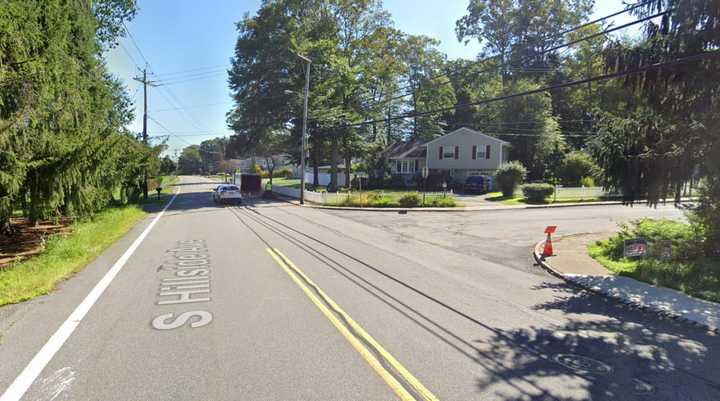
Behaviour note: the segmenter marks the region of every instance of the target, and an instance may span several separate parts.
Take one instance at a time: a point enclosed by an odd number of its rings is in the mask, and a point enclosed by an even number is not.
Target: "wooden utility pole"
[[[138,81],[143,83],[144,99],[143,127],[142,139],[144,144],[148,145],[149,138],[147,131],[147,91],[148,85],[155,86],[152,82],[147,80],[147,68],[142,69],[143,77],[134,77],[134,80]],[[143,199],[146,200],[148,199],[148,178],[147,167],[145,167],[143,174]]]

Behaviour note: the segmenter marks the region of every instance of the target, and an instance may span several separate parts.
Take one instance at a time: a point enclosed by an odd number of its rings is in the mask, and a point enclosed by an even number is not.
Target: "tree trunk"
[[[30,189],[30,193],[31,195],[30,199],[29,218],[29,223],[33,226],[37,226],[40,216],[39,204],[40,202],[40,197],[38,185],[39,185],[39,176],[36,171],[33,175],[33,184]]]
[[[313,187],[315,188],[320,185],[319,184],[319,178],[318,155],[318,151],[314,148],[313,151],[311,155],[312,160],[313,172]],[[305,174],[304,170],[301,174]]]
[[[350,153],[348,152],[345,157],[345,179],[346,187],[351,188],[350,174],[351,170],[351,161],[352,159]]]
[[[338,147],[338,143],[337,138],[334,134],[331,141],[331,158],[330,163],[331,161],[330,171],[331,177],[329,186],[327,191],[333,191],[337,190],[337,173]]]

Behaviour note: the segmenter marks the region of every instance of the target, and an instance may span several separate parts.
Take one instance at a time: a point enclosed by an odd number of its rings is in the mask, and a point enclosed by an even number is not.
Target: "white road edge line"
[[[64,344],[82,320],[120,271],[126,263],[176,198],[180,191],[178,190],[160,212],[114,264],[45,344],[29,363],[0,397],[0,401],[19,401],[38,377],[42,371]]]

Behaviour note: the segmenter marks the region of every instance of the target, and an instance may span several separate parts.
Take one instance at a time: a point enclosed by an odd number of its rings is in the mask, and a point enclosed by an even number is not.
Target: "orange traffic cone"
[[[542,256],[544,257],[553,256],[553,249],[552,244],[551,235],[552,234],[548,233],[547,238],[544,244],[544,247]]]

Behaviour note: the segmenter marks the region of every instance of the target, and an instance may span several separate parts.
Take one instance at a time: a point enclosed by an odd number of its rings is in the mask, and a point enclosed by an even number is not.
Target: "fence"
[[[621,197],[622,195],[616,192],[607,191],[600,187],[564,187],[560,186],[556,188],[556,195],[557,199],[578,199],[601,198],[608,198]]]
[[[342,198],[347,197],[347,193],[339,193],[317,192],[306,190],[304,194],[306,201],[319,204],[323,204],[327,202],[332,203]],[[300,192],[299,188],[295,188],[283,186],[273,185],[272,192],[276,193],[283,196],[300,199]]]

